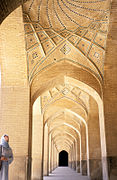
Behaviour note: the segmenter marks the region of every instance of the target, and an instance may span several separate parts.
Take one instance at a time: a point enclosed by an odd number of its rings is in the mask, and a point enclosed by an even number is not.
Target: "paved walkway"
[[[49,176],[44,176],[44,180],[88,180],[90,179],[86,176],[82,176],[81,174],[75,172],[75,171],[68,167],[59,167],[53,171]]]

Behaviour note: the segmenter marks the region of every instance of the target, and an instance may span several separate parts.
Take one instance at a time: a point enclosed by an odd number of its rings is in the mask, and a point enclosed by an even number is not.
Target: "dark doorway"
[[[59,154],[59,166],[68,166],[68,153],[65,151],[61,151]]]

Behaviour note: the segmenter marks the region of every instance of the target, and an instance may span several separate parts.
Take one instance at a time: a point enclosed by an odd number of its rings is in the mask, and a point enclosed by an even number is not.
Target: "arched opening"
[[[111,96],[108,91],[112,89],[108,89],[110,79],[112,80],[112,85],[117,83],[113,83],[116,78],[109,78],[112,70],[111,65],[116,65],[113,58],[110,66],[110,56],[106,55],[106,64],[104,64],[104,60],[106,37],[108,30],[108,16],[109,3],[102,5],[101,9],[91,9],[80,6],[75,2],[75,7],[94,11],[85,16],[85,10],[83,10],[83,16],[80,17],[88,20],[86,25],[84,20],[74,17],[73,13],[79,16],[80,14],[72,10],[74,4],[70,3],[54,1],[49,3],[41,2],[37,0],[36,2],[29,0],[23,10],[21,6],[14,12],[10,16],[1,26],[1,60],[0,64],[1,69],[0,100],[1,111],[0,122],[1,129],[0,133],[5,132],[11,136],[11,146],[14,150],[15,160],[10,170],[10,179],[18,178],[29,179],[43,179],[43,176],[47,175],[53,171],[57,166],[68,166],[85,175],[91,176],[91,179],[101,179],[108,180],[108,170],[106,157],[115,159],[116,153],[116,149],[115,142],[111,146],[108,136],[114,142],[116,131],[116,126],[111,127],[116,120],[113,116],[117,113],[113,110],[113,103],[116,104],[114,91],[113,90]],[[12,8],[8,9],[9,5],[1,3],[2,11],[5,9],[6,15],[2,14],[3,19],[8,15]],[[14,126],[17,133],[13,137],[12,129]],[[14,10],[19,4],[18,0],[13,7]],[[22,151],[20,148],[25,141],[25,146]],[[17,136],[22,135],[17,143]],[[112,119],[112,123],[107,124],[109,120]],[[43,18],[46,11],[47,18]],[[110,109],[106,107],[110,103]],[[112,118],[108,117],[112,112]],[[9,122],[12,117],[12,124]],[[16,101],[18,106],[15,107]],[[89,1],[85,0],[85,4]],[[91,1],[87,5],[91,3],[95,3]],[[111,98],[107,98],[109,94]],[[23,0],[22,5],[26,0]],[[103,69],[104,71],[104,79],[103,76]],[[15,43],[12,42],[14,38]],[[101,14],[96,18],[99,13]]]
[[[68,166],[68,153],[67,152],[63,150],[63,152],[62,150],[59,154],[59,166]]]

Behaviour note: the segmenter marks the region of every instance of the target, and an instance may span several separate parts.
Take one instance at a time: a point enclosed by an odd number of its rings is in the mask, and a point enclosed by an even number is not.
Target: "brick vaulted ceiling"
[[[2,23],[2,22],[11,12],[15,10],[18,6],[23,5],[23,3],[24,3],[28,0],[0,0],[0,23]]]
[[[103,80],[104,57],[105,53],[107,33],[108,31],[109,18],[110,0],[31,0],[26,2],[23,6],[24,20],[25,33],[28,68],[29,80],[31,81],[36,74],[52,64],[65,59],[72,63],[76,64],[86,69],[92,73],[101,80]]]

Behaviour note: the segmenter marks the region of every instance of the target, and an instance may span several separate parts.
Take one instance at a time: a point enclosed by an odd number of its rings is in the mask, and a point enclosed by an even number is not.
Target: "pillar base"
[[[87,173],[87,160],[81,160],[82,172],[81,170],[82,175],[85,175],[86,177]]]
[[[112,156],[114,157],[108,157],[107,160],[108,164],[108,168],[109,180],[117,180],[117,156]]]
[[[77,161],[77,165],[76,170],[77,173],[80,173],[80,161]]]
[[[73,163],[69,162],[69,167],[72,168],[72,164]]]
[[[75,161],[73,162],[74,166],[73,168],[76,172],[76,162]]]
[[[42,180],[43,179],[42,166],[42,159],[35,157],[33,157],[32,160],[32,170],[31,168],[32,171],[31,176],[31,180]]]
[[[102,163],[101,159],[89,159],[89,163],[90,175],[90,179],[93,180],[103,180],[102,173]]]
[[[13,180],[17,180],[21,179],[22,180],[26,180],[27,178],[27,156],[19,156],[15,157],[14,155],[14,160],[13,161],[10,165],[9,170],[9,179]]]

